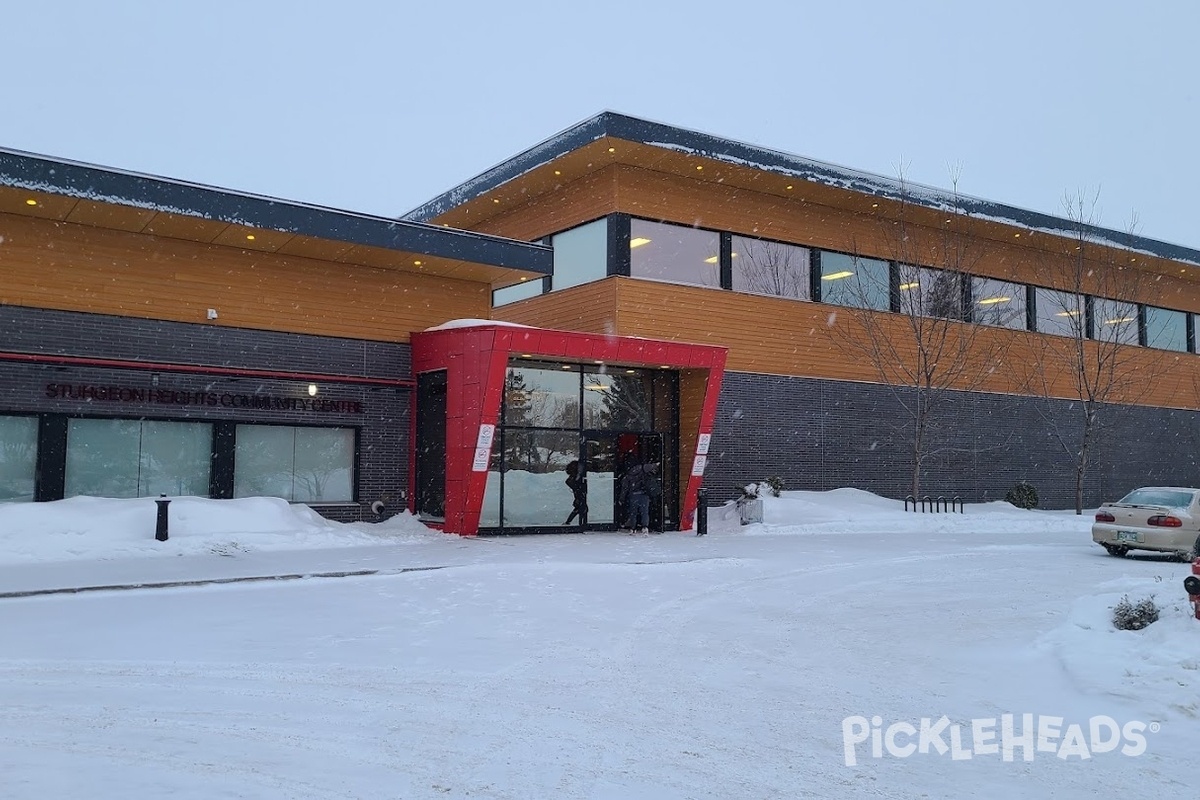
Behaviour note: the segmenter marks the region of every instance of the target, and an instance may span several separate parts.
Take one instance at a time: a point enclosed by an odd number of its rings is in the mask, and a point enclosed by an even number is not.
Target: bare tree
[[[901,413],[896,429],[909,450],[910,490],[914,497],[920,497],[922,470],[928,458],[947,449],[930,447],[937,419],[951,393],[978,389],[1003,361],[1009,338],[988,329],[987,324],[1001,324],[1002,309],[983,307],[988,317],[973,325],[972,272],[981,255],[980,247],[961,229],[965,216],[956,198],[939,228],[916,224],[910,219],[913,208],[902,201],[898,214],[882,222],[886,261],[856,255],[845,257],[845,264],[823,264],[821,280],[823,299],[849,307],[834,316],[828,331],[847,354],[872,366],[880,382],[888,387]]]
[[[1106,418],[1116,412],[1135,386],[1153,379],[1159,360],[1152,351],[1139,350],[1139,315],[1138,304],[1153,276],[1137,266],[1136,256],[1116,242],[1103,239],[1096,211],[1098,195],[1079,192],[1064,197],[1065,216],[1070,222],[1070,248],[1065,257],[1044,272],[1057,288],[1035,290],[1037,330],[1050,335],[1037,337],[1033,358],[1026,367],[1028,391],[1047,400],[1071,399],[1075,423],[1064,427],[1056,418],[1043,411],[1049,434],[1073,464],[1076,514],[1082,514],[1085,480],[1094,458],[1097,441]],[[1127,231],[1131,237],[1137,221],[1133,218]]]

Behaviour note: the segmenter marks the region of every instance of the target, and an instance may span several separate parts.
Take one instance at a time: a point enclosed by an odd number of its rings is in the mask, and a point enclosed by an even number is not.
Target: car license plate
[[[1116,536],[1117,541],[1122,541],[1139,542],[1139,534],[1134,531],[1117,531]]]

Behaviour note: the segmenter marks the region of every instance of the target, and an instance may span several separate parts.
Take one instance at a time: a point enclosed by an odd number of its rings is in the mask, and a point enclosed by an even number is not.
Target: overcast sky
[[[1164,240],[1200,248],[1193,191],[1199,185],[1196,33],[1200,28],[1200,5],[1191,0],[1128,2],[1060,0],[989,2],[760,2],[451,2],[257,0],[46,2],[6,4],[3,20],[7,76],[0,94],[0,146],[370,213],[396,216],[573,124],[608,109],[884,175],[947,188],[955,168],[963,194],[1060,215],[1065,194],[1097,193],[1100,224]]]

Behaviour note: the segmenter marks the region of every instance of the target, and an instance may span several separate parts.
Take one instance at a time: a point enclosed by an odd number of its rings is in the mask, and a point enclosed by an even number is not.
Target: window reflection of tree
[[[137,497],[141,427],[140,421],[116,420],[70,420],[68,432],[66,486],[67,493],[122,498]]]
[[[26,499],[31,501],[33,496],[36,447],[35,440],[0,440],[0,501]]]
[[[528,429],[533,420],[533,405],[532,392],[528,386],[524,374],[515,370],[510,370],[506,376],[504,391],[505,408],[504,417],[507,428],[505,435],[505,469],[531,469],[539,460],[534,441],[533,432]]]
[[[621,374],[612,377],[610,383],[604,393],[599,415],[601,428],[615,430],[649,430],[651,426],[651,393],[649,383],[643,374]]]
[[[948,319],[963,319],[962,294],[962,274],[954,272],[940,270],[933,272],[933,278],[923,300],[926,307],[926,312],[929,316]]]
[[[296,429],[295,462],[293,472],[293,499],[297,501],[346,501],[351,499],[352,490],[351,469],[348,465],[353,461],[352,432],[343,430],[314,430]]]
[[[802,299],[809,299],[809,250],[785,244],[761,240],[736,238],[733,260],[736,290],[759,294]]]

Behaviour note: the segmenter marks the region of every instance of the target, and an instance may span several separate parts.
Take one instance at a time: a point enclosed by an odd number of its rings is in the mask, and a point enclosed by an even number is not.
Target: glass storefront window
[[[1185,312],[1162,309],[1149,306],[1145,308],[1146,338],[1146,345],[1153,348],[1183,352],[1188,351],[1187,336],[1187,321]]]
[[[962,274],[956,272],[916,267],[911,265],[901,264],[897,266],[900,313],[951,319],[962,319]]]
[[[633,277],[648,278],[674,283],[695,285],[720,288],[719,236],[717,232],[669,224],[631,219],[630,272]]]
[[[602,279],[607,276],[608,264],[608,232],[607,219],[601,219],[552,236],[554,272],[552,280],[553,291]]]
[[[503,477],[503,526],[508,527],[530,527],[563,526],[573,507],[573,493],[566,483],[567,465],[578,460],[579,431],[507,429],[504,436]],[[485,516],[490,516],[488,505],[485,500]]]
[[[652,430],[652,373],[642,369],[618,369],[615,373],[586,372],[584,376],[584,427],[592,429],[641,431]]]
[[[732,290],[741,292],[806,300],[811,299],[810,270],[810,251],[806,248],[783,243],[733,236],[731,252],[732,274]]]
[[[347,428],[320,428],[254,425],[238,425],[236,433],[234,483],[234,497],[267,496],[295,502],[349,502],[353,500],[354,460],[354,430]]]
[[[579,367],[552,366],[532,362],[509,367],[506,377],[504,395],[504,424],[512,426],[535,427],[579,427],[580,379]]]
[[[100,419],[73,419],[68,422],[65,485],[65,496],[83,495],[122,498],[164,495],[177,496],[209,496],[213,429],[210,424],[176,422]]]
[[[976,277],[972,279],[973,322],[979,324],[1017,329],[1025,329],[1027,324],[1026,309],[1026,290],[1023,285],[987,278]]]
[[[480,528],[519,529],[605,525],[614,524],[614,482],[617,478],[617,443],[627,443],[629,448],[620,451],[659,461],[668,475],[678,468],[673,449],[663,445],[665,431],[673,434],[678,407],[678,378],[674,371],[589,364],[581,365],[513,358],[508,365],[500,424],[488,471],[480,518]],[[661,518],[671,524],[678,508],[675,498],[666,501]],[[572,464],[586,484],[567,485]],[[612,450],[606,458],[599,458],[597,448]],[[657,443],[656,447],[641,447],[644,441]],[[586,506],[586,522],[579,510]]]
[[[1038,332],[1071,337],[1081,336],[1086,330],[1083,299],[1080,295],[1038,287],[1035,291],[1036,311],[1036,328]]]
[[[1093,310],[1094,338],[1100,341],[1135,345],[1139,343],[1137,305],[1130,303],[1100,298],[1094,300]]]
[[[31,502],[34,498],[37,450],[38,422],[36,417],[0,416],[0,503],[11,502]]]
[[[887,261],[863,258],[840,253],[822,252],[820,257],[821,263],[821,301],[843,306],[884,310],[890,310],[890,267]]]

